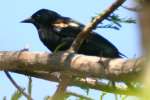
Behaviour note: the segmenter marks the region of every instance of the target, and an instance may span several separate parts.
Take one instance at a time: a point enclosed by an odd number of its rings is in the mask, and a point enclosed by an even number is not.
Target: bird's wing
[[[62,17],[64,18],[59,19],[52,24],[54,29],[54,30],[58,35],[62,36],[66,37],[65,36],[69,37],[69,36],[73,37],[72,36],[74,37],[83,29],[84,25],[76,21],[72,20],[73,19],[66,17]]]

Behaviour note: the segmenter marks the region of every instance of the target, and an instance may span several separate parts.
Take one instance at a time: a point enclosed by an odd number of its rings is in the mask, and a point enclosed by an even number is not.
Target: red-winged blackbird
[[[22,23],[31,23],[37,28],[39,36],[40,39],[47,48],[53,52],[57,47],[59,51],[67,50],[71,45],[73,41],[76,37],[79,32],[84,28],[84,25],[68,17],[61,16],[61,15],[53,11],[45,9],[41,9],[35,13],[29,18],[22,21]],[[78,53],[87,55],[91,55],[104,57],[115,58],[121,57],[122,55],[118,50],[113,44],[103,37],[94,32],[91,32],[90,36],[86,39],[80,47],[78,51]]]

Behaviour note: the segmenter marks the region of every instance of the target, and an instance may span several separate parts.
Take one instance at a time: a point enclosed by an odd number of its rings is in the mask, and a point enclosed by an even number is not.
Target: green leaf
[[[55,52],[59,51],[59,49],[65,45],[65,42],[62,43],[56,47],[56,48],[53,53],[57,53]]]
[[[128,96],[121,96],[121,100],[126,100]]]
[[[45,95],[44,100],[51,100],[51,97],[50,96],[46,96]]]
[[[22,97],[22,93],[18,90],[16,91],[15,91],[11,97],[11,100],[20,100],[18,99]]]
[[[107,93],[106,92],[102,92],[100,96],[100,100],[103,100],[103,98]]]
[[[119,30],[120,28],[120,27],[110,24],[106,24],[108,25],[103,25],[96,27],[99,28],[106,28],[109,29],[107,28],[112,29]]]
[[[117,22],[117,24],[120,23],[137,23],[135,22],[137,21],[132,18],[121,18],[117,15],[115,14],[113,14],[106,19],[116,24]]]

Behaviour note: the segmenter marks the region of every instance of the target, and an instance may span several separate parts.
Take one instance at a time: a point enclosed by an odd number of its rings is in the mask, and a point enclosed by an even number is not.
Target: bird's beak
[[[21,20],[21,23],[33,23],[35,21],[30,17],[26,19],[25,18],[22,22]]]

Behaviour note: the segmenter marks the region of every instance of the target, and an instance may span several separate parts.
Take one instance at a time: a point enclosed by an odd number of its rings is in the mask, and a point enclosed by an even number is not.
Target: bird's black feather
[[[71,45],[73,41],[76,37],[79,32],[84,28],[84,25],[68,17],[61,16],[61,15],[53,11],[45,9],[41,9],[32,15],[31,18],[23,21],[22,22],[26,23],[30,23],[34,24],[38,31],[39,37],[40,39],[47,48],[53,52],[59,45],[63,44],[59,49],[59,51],[68,50]],[[106,39],[100,35],[92,31],[88,38],[84,41],[80,48],[79,47],[78,53],[83,54],[97,56],[113,58],[117,58],[122,56],[120,55],[122,55],[114,45]]]

